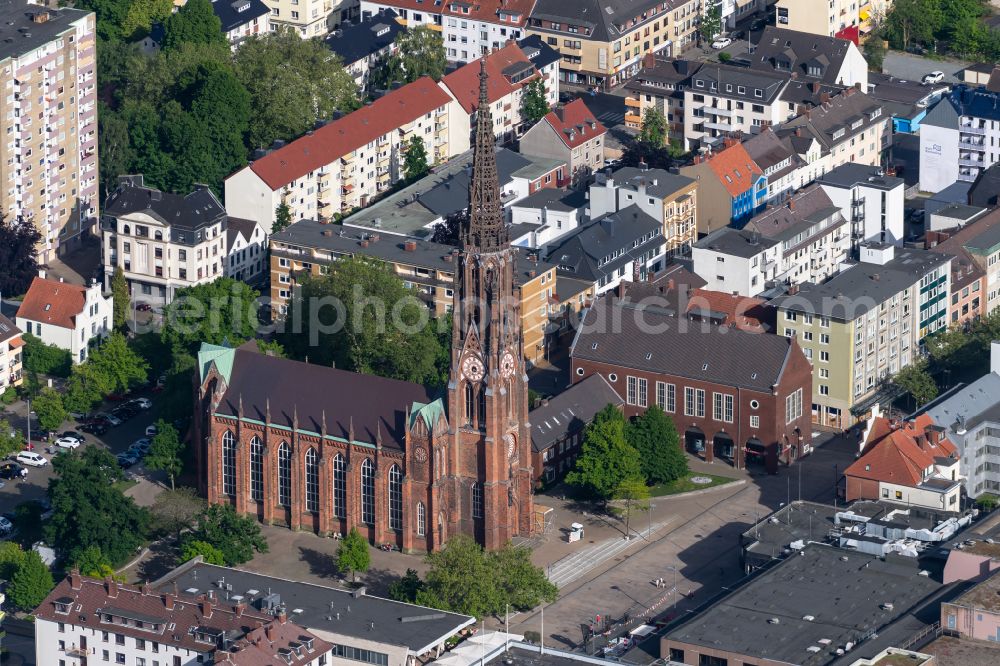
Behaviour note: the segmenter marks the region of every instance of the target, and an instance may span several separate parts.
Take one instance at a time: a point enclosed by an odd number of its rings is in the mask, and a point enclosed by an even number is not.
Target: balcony
[[[631,97],[625,97],[625,106],[638,109],[641,109],[641,103],[639,99]]]
[[[980,140],[976,140],[969,138],[960,138],[959,143],[959,148],[974,150],[985,150],[985,141],[981,139]]]
[[[972,158],[971,156],[966,156],[958,158],[958,163],[960,166],[964,166],[980,168],[985,168],[986,164],[983,160],[979,159]]]
[[[960,124],[960,132],[961,132],[979,135],[986,135],[986,128],[977,126],[970,124]]]
[[[719,107],[711,107],[707,106],[703,108],[704,113],[728,118],[733,116],[733,111]]]
[[[624,115],[624,120],[627,126],[637,128],[641,127],[641,117],[639,114],[626,112]]]
[[[733,131],[733,125],[728,123],[720,122],[706,122],[703,126],[707,129],[711,129],[723,131]]]

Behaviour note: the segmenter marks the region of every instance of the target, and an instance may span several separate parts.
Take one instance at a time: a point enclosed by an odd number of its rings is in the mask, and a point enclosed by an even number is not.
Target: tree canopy
[[[642,415],[632,420],[626,428],[626,440],[638,451],[641,472],[647,483],[653,485],[671,482],[686,475],[689,472],[687,458],[682,448],[677,430],[671,418],[657,406],[652,406]]]
[[[379,89],[388,89],[395,83],[405,84],[426,76],[439,80],[444,76],[447,64],[447,59],[442,34],[426,26],[419,26],[402,33],[397,39],[397,49],[394,53],[378,62],[371,72],[369,86]]]
[[[244,41],[234,55],[234,67],[237,78],[249,93],[253,111],[248,134],[248,145],[252,148],[269,146],[277,139],[293,139],[311,129],[317,121],[331,119],[335,111],[348,112],[359,107],[356,84],[343,68],[339,60],[322,41],[303,39],[290,28],[280,28],[265,35],[252,37]]]
[[[215,14],[210,0],[189,0],[177,11],[169,16],[164,25],[164,38],[163,47],[167,49],[174,49],[185,43],[226,44],[226,38],[222,31],[221,21]]]
[[[350,573],[355,581],[357,573],[367,572],[370,566],[370,559],[369,544],[358,531],[356,527],[353,527],[339,544],[336,556],[336,567],[343,573]]]
[[[55,431],[63,424],[67,417],[67,412],[63,404],[61,394],[52,388],[44,387],[31,403],[31,408],[36,414],[40,428],[44,431]]]
[[[924,359],[904,367],[892,378],[892,383],[910,395],[918,406],[928,403],[938,395],[938,388],[933,378],[928,371],[928,364]]]
[[[698,31],[702,38],[707,41],[712,41],[717,36],[722,33],[723,28],[721,0],[711,1],[707,5],[707,9],[701,18]]]
[[[576,462],[574,469],[567,474],[565,482],[577,487],[589,496],[604,500],[611,499],[621,483],[627,479],[643,478],[637,450],[626,441],[626,421],[621,411],[615,405],[609,405],[596,415],[593,421],[586,429],[580,455]]]
[[[69,352],[54,345],[44,343],[41,339],[27,332],[23,337],[24,342],[23,363],[25,370],[43,375],[51,375],[61,377],[69,377],[72,367],[72,357]]]
[[[202,342],[221,344],[225,341],[234,346],[253,338],[257,325],[257,299],[260,294],[245,283],[228,278],[220,278],[214,281],[178,290],[173,301],[165,309],[161,340],[176,353],[183,351],[195,355]]]
[[[161,492],[157,496],[151,508],[152,526],[157,532],[171,534],[179,541],[183,530],[189,528],[203,512],[206,505],[193,488],[183,487]]]
[[[294,307],[300,313],[305,332],[287,330],[281,341],[291,357],[301,359],[308,357],[310,362],[429,385],[439,385],[446,381],[449,360],[451,327],[448,320],[432,320],[428,309],[385,263],[364,258],[351,258],[334,262],[326,275],[307,277],[301,282],[301,295]]]
[[[38,274],[38,268],[36,251],[42,240],[41,233],[31,220],[23,221],[6,216],[0,216],[0,266],[4,266],[0,273],[0,294],[7,296],[20,295],[26,293],[32,281]]]
[[[120,331],[124,330],[128,322],[131,306],[129,288],[123,270],[121,266],[116,266],[112,276],[111,284],[111,288],[113,300],[113,327]]]
[[[216,504],[208,507],[199,518],[197,526],[191,533],[191,540],[202,541],[221,551],[227,566],[235,566],[251,560],[255,553],[264,553],[268,551],[267,542],[261,534],[260,527],[256,519],[250,516],[238,514],[231,504]]]
[[[97,545],[112,564],[121,564],[134,554],[144,540],[148,523],[148,514],[130,498],[125,496],[117,484],[122,478],[122,472],[115,458],[107,449],[91,446],[75,452],[61,454],[52,459],[55,476],[49,481],[48,494],[51,501],[53,514],[46,526],[46,536],[63,561],[76,562],[88,547]]]
[[[404,176],[407,181],[415,181],[422,177],[429,171],[428,154],[422,138],[418,136],[412,136],[407,143],[405,148],[403,170]]]
[[[157,433],[152,439],[149,451],[144,462],[147,469],[152,470],[159,470],[164,472],[168,475],[172,491],[175,487],[175,479],[181,472],[183,468],[183,462],[182,458],[183,446],[176,428],[172,424],[161,419],[156,422]]]
[[[544,81],[541,77],[527,83],[522,89],[522,107],[521,111],[523,119],[529,124],[533,124],[539,121],[547,115],[550,110],[546,95]]]
[[[37,552],[32,549],[24,553],[24,558],[15,571],[7,590],[7,595],[12,604],[17,608],[26,612],[31,612],[42,602],[55,585],[51,573]]]
[[[16,430],[6,418],[0,420],[0,460],[5,459],[11,454],[15,454],[22,450],[24,439],[21,433]]]
[[[652,107],[647,107],[643,113],[642,118],[642,127],[638,137],[639,141],[646,143],[652,146],[662,146],[666,142],[668,135],[668,128],[666,119],[662,112]]]

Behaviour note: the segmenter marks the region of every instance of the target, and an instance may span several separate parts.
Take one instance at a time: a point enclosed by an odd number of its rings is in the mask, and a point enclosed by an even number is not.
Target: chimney
[[[367,248],[369,245],[369,241],[367,240],[364,240],[360,241],[360,246],[363,248]]]
[[[536,271],[533,269],[532,268],[529,272],[529,277],[532,278],[536,277]]]
[[[934,426],[928,426],[925,430],[925,435],[928,442],[932,447],[937,447],[940,442],[940,431]]]
[[[738,139],[734,137],[725,137],[723,141],[723,145],[727,148],[734,146],[740,143]]]
[[[166,610],[173,610],[174,606],[175,600],[174,596],[170,594],[165,594],[161,596],[163,603]]]
[[[667,281],[667,287],[668,291],[672,291],[675,289],[676,285],[674,278],[669,278]]]
[[[268,641],[273,641],[274,637],[274,632],[273,625],[269,623],[264,629],[266,637]]]
[[[927,450],[927,443],[925,438],[922,434],[918,434],[914,436],[914,440],[921,450]]]
[[[821,87],[819,82],[813,82],[809,85],[813,93],[816,94],[820,92]]]
[[[795,207],[795,202],[793,198],[788,199],[788,209],[792,211],[794,211]]]
[[[114,599],[118,597],[119,586],[118,582],[109,577],[105,578],[105,587],[108,598]]]
[[[409,252],[416,252],[416,241],[412,240],[408,240],[404,242],[404,251]]]
[[[78,569],[74,568],[70,573],[68,578],[70,583],[71,589],[76,590],[80,590],[82,586],[82,578]]]
[[[242,617],[243,614],[246,608],[246,604],[242,603],[237,603],[234,607],[234,613],[237,618]]]
[[[444,254],[443,259],[447,262],[452,262],[453,255],[449,254],[445,255]]]
[[[287,621],[287,615],[285,607],[281,607],[278,611],[276,618],[279,624],[285,624]]]
[[[647,69],[652,69],[655,67],[656,61],[654,53],[649,52],[644,55],[643,62],[643,67]]]
[[[206,599],[202,599],[204,600],[199,601],[199,608],[202,615],[207,619],[211,619],[213,611],[212,604]]]

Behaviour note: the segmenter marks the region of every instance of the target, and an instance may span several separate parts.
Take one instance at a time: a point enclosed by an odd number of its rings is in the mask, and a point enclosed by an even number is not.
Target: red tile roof
[[[75,329],[75,317],[84,311],[86,300],[86,288],[81,286],[35,276],[22,303],[17,312],[16,317],[71,329]]]
[[[708,164],[732,197],[739,196],[751,188],[757,177],[764,173],[754,162],[741,143],[735,143],[720,152],[708,158]]]
[[[516,84],[511,84],[509,80],[503,73],[505,68],[516,63],[532,64],[515,42],[509,42],[506,46],[486,56],[486,68],[488,76],[487,90],[490,104],[492,104],[523,86],[525,82],[537,78],[537,73]],[[478,107],[479,89],[480,60],[478,59],[461,67],[443,78],[442,82],[448,89],[466,112],[471,114]]]
[[[550,125],[569,148],[574,148],[605,133],[606,129],[603,125],[589,109],[580,97],[558,109],[554,109],[542,119]]]
[[[228,652],[218,651],[214,657],[214,665],[243,666],[273,666],[282,655],[287,654],[293,657],[289,663],[311,663],[331,650],[332,644],[318,638],[302,627],[279,618],[265,626],[255,628],[240,639],[235,641]]]
[[[958,457],[957,448],[939,432],[931,431],[934,423],[929,415],[923,414],[911,422],[894,423],[880,416],[873,425],[860,458],[845,470],[846,476],[910,486],[918,486],[924,478],[924,470],[933,467],[936,458]],[[933,443],[932,437],[938,437],[937,445]]]
[[[726,315],[726,324],[735,324],[744,330],[759,331],[764,332],[763,322],[767,320],[765,301],[759,298],[738,296],[722,292],[698,288],[691,292],[687,307],[687,313],[708,310],[712,312],[722,313]]]
[[[324,126],[253,162],[249,167],[274,191],[309,173],[326,165],[388,133],[448,103],[451,98],[429,77],[423,77],[386,95],[370,104]]]

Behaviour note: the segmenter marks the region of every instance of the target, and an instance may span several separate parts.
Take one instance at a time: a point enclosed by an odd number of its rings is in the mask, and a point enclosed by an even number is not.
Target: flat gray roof
[[[884,559],[820,544],[810,544],[796,555],[782,561],[666,635],[667,640],[748,656],[753,659],[765,659],[805,666],[828,664],[847,643],[858,644],[905,615],[925,598],[939,590],[942,586],[927,576],[921,576],[916,558],[904,558],[891,554]]]
[[[301,626],[408,648],[412,653],[421,654],[460,629],[475,622],[475,618],[367,595],[355,596],[349,591],[202,563],[187,567],[182,566],[154,583],[155,590],[173,590],[175,581],[179,590],[198,589],[200,594],[212,590],[220,597],[241,595],[248,607],[269,594],[279,595],[278,602],[285,606],[290,620]],[[218,587],[220,582],[227,587]]]
[[[30,4],[24,0],[0,0],[0,60],[19,56],[38,48],[57,38],[61,34],[71,29],[70,23],[84,17],[92,12],[68,8],[49,8],[34,4]],[[38,23],[34,22],[32,17],[39,12],[48,12],[48,20]]]
[[[859,184],[878,189],[889,190],[905,186],[902,178],[884,175],[884,171],[874,166],[855,163],[846,163],[817,178],[818,183],[843,187],[852,187]]]

